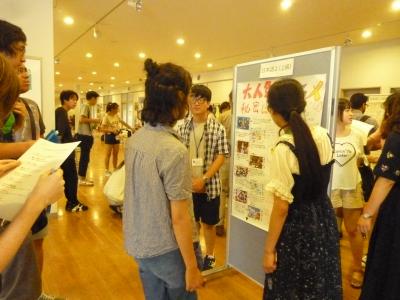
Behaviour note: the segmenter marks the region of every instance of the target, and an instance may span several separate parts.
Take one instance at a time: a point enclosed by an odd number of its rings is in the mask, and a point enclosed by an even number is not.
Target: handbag
[[[358,168],[359,171],[362,179],[362,188],[365,202],[367,202],[371,194],[374,184],[375,179],[374,176],[372,169],[368,166],[363,163]]]
[[[115,206],[123,205],[124,199],[125,177],[125,165],[122,165],[122,166],[113,172],[108,179],[104,186],[103,191],[104,195],[108,198],[109,202],[110,205]]]

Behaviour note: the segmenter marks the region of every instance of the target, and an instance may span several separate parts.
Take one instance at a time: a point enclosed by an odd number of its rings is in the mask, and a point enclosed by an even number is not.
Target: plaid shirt
[[[226,157],[230,156],[229,155],[229,149],[228,142],[226,136],[224,127],[219,122],[212,118],[208,118],[205,127],[205,155],[203,169],[203,175],[207,171],[218,155],[222,154]],[[206,192],[209,198],[213,199],[220,195],[221,189],[221,184],[219,174],[217,171],[206,183]],[[189,148],[190,144],[190,133],[193,128],[193,124],[192,117],[185,119],[184,124],[178,127],[178,133],[182,139],[183,143]]]

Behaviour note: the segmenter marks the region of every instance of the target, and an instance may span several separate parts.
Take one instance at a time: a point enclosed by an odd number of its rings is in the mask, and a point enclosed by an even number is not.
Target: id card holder
[[[192,161],[192,167],[202,167],[204,164],[203,158],[193,158]]]

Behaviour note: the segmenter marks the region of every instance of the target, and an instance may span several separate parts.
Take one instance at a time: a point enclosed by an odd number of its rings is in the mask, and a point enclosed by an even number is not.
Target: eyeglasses
[[[193,103],[197,103],[202,104],[206,102],[207,100],[204,98],[200,96],[194,97],[196,96],[192,96],[191,95],[190,100]]]

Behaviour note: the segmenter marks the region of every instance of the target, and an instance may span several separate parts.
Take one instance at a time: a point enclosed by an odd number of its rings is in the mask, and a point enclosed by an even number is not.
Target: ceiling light
[[[57,85],[60,87],[63,87],[63,84],[61,83]]]
[[[99,86],[98,89],[101,90],[102,88],[102,86]]]
[[[56,75],[60,75],[60,72],[58,71],[55,72]]]
[[[130,84],[130,81],[128,80],[124,82],[127,84]]]
[[[117,62],[116,62],[112,65],[115,67],[120,67],[120,64]]]
[[[97,75],[97,72],[95,71],[90,72],[93,74],[91,75]]]
[[[291,7],[293,3],[292,0],[282,0],[280,5],[282,10],[287,10]]]
[[[111,80],[115,80],[115,77],[113,76],[110,77]]]
[[[212,68],[213,66],[213,64],[212,63],[208,63],[207,66],[208,68]]]
[[[74,19],[70,16],[65,16],[63,20],[65,24],[70,25],[72,25],[74,23]]]
[[[81,90],[80,93],[83,94],[85,92]]]
[[[92,86],[95,84],[92,82],[90,82],[89,85]]]
[[[96,39],[100,37],[100,35],[101,35],[99,30],[95,27],[93,27],[93,33],[92,33],[94,38]]]
[[[201,53],[197,52],[194,54],[195,59],[196,58],[197,59],[201,58]]]
[[[110,84],[110,87],[114,87],[115,85],[114,84]]]
[[[183,45],[185,42],[186,41],[182,38],[178,38],[176,41],[177,44],[179,45]]]
[[[82,80],[82,77],[80,76],[76,78],[79,80]]]
[[[391,6],[392,10],[397,11],[399,11],[400,9],[400,0],[397,0],[393,1]]]
[[[54,60],[54,64],[59,64],[60,63],[60,59],[59,58],[55,58]]]
[[[87,57],[85,58],[92,58],[93,57],[92,53],[88,52],[88,54],[87,52],[85,56]]]
[[[141,0],[137,0],[136,3],[135,8],[137,12],[141,12],[143,8],[143,1]]]
[[[371,37],[372,36],[372,32],[369,30],[364,30],[362,33],[362,37],[366,39],[367,38]]]
[[[146,55],[144,52],[140,52],[138,55],[139,57],[143,59],[144,57],[145,59]]]

